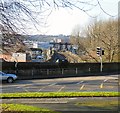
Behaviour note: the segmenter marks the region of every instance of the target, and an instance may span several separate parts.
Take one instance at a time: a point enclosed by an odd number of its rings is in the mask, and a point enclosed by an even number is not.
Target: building
[[[29,48],[38,48],[38,42],[36,41],[23,41],[24,44]]]
[[[12,52],[12,56],[11,61],[14,62],[31,62],[31,55],[30,54],[31,50],[24,49],[20,48],[19,50],[13,53]]]
[[[6,53],[7,54],[3,53],[1,54],[0,55],[1,62],[2,61],[10,62],[12,57],[11,55]]]

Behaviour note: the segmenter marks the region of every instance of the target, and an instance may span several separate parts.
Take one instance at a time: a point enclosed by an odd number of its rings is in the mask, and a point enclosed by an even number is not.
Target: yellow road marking
[[[85,85],[83,84],[80,88],[81,91],[83,89]]]
[[[100,86],[100,88],[103,88],[103,82]]]
[[[120,85],[120,81],[118,79],[118,85]]]
[[[107,79],[106,78],[103,82],[102,84],[101,82],[100,88],[102,89],[103,87],[103,83],[105,82],[109,80]]]

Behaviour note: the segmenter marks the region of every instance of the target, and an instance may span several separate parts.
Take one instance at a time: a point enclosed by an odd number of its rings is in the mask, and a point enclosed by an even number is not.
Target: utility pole
[[[97,55],[99,56],[100,60],[100,69],[101,73],[103,70],[103,66],[102,55],[104,55],[104,51],[101,47],[97,47]]]

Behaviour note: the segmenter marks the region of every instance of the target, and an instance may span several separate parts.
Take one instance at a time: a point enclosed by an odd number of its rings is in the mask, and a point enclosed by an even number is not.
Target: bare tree
[[[52,13],[53,9],[66,8],[67,8],[71,9],[76,8],[83,11],[84,12],[89,15],[88,11],[92,10],[94,7],[98,6],[103,12],[107,14],[103,9],[100,3],[100,1],[96,0],[85,0],[87,1],[81,0],[0,0],[0,33],[3,40],[4,37],[4,40],[10,40],[7,38],[12,38],[7,36],[9,36],[9,34],[15,35],[19,33],[26,33],[26,30],[29,29],[34,26],[37,30],[37,26],[43,25],[42,24],[42,20],[46,20],[45,19],[46,14],[48,16]]]
[[[79,45],[78,51],[80,47],[81,50],[86,52],[86,55],[90,57],[89,62],[91,58],[92,59],[94,60],[92,61],[97,61],[99,60],[96,54],[96,48],[98,47],[102,47],[103,50],[104,48],[105,54],[103,56],[103,60],[106,62],[113,62],[118,61],[118,55],[120,54],[119,51],[118,47],[120,46],[119,44],[118,37],[118,20],[116,19],[108,19],[110,20],[102,21],[103,20],[98,21],[94,21],[94,23],[90,25],[89,24],[86,30],[86,37],[82,38],[81,37],[81,33],[79,36],[77,35],[73,37],[74,39],[75,41],[76,39],[76,44],[78,44],[78,47]]]
[[[94,45],[94,48],[98,46],[103,48],[105,51],[104,60],[110,62],[116,61],[119,59],[117,58],[119,53],[118,52],[118,45],[119,47],[118,38],[118,21],[117,19],[113,20],[115,19],[110,19],[107,21],[100,21],[96,23],[93,25],[91,30],[90,31],[89,36],[91,40],[92,49]]]
[[[94,50],[93,52],[90,45],[91,43],[90,44],[90,39],[87,37],[85,37],[78,33],[80,35],[73,35],[75,36],[71,35],[70,40],[73,45],[77,45],[78,46],[77,53],[82,60],[86,62],[98,62],[98,60],[94,54],[95,54]]]
[[[98,6],[103,12],[107,14],[102,7],[99,0],[91,0],[93,1],[88,0],[84,1],[85,0],[0,0],[0,21],[1,31],[17,32],[21,30],[22,28],[23,32],[25,28],[27,23],[29,22],[33,24],[36,28],[37,30],[37,24],[38,24],[37,20],[39,20],[41,18],[44,18],[44,13],[45,15],[48,10],[49,14],[47,12],[48,16],[52,11],[54,9],[65,8],[69,8],[71,9],[76,8],[80,10],[81,10],[89,15],[88,11],[92,10],[94,7]],[[40,15],[40,18],[38,18],[39,17]]]

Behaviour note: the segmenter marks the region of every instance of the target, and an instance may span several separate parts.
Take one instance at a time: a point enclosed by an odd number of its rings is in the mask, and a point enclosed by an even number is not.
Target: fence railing
[[[83,70],[79,68],[55,68],[53,69],[38,69],[24,70],[18,70],[18,72],[16,74],[18,75],[19,79],[26,79],[41,78],[47,78],[62,77],[77,76],[86,75],[93,74],[94,72],[94,74],[98,72],[93,70],[92,72],[90,69],[86,70]]]
[[[42,78],[46,78],[61,77],[76,76],[89,75],[89,74],[93,75],[97,73],[101,73],[100,70],[100,63],[78,63],[74,64],[76,63],[65,65],[51,64],[45,63],[47,64],[35,63],[18,63],[18,67],[16,68],[14,67],[14,63],[6,63],[2,65],[2,71],[5,72],[9,73],[13,73],[17,74],[18,78],[21,79],[25,79]],[[119,71],[120,73],[120,63],[103,63],[103,73],[108,73],[115,72]]]

